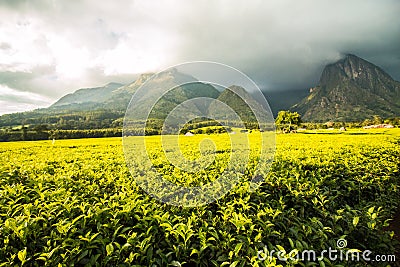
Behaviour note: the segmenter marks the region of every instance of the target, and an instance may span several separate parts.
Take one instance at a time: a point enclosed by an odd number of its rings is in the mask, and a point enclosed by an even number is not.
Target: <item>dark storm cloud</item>
[[[205,5],[189,10],[184,19],[185,23],[182,27],[187,45],[182,45],[185,58],[199,58],[225,62],[243,70],[258,81],[263,86],[270,89],[301,88],[311,86],[316,83],[324,65],[337,60],[346,53],[354,53],[381,66],[395,78],[400,79],[399,69],[400,65],[400,21],[398,17],[400,10],[400,1],[266,1],[250,7],[250,2],[246,2],[241,5],[233,5],[227,11],[219,8],[213,9]],[[197,20],[190,17],[203,18]]]
[[[18,91],[26,91],[45,96],[53,101],[65,94],[84,87],[99,86],[112,81],[128,83],[140,72],[155,71],[184,62],[195,60],[206,60],[219,62],[230,65],[242,71],[255,80],[260,87],[267,90],[302,89],[316,85],[324,65],[340,59],[345,53],[353,53],[381,67],[396,79],[400,80],[400,1],[394,0],[310,0],[296,1],[282,0],[190,1],[178,0],[132,1],[128,0],[110,1],[81,0],[77,1],[45,0],[7,0],[0,3],[0,84]]]

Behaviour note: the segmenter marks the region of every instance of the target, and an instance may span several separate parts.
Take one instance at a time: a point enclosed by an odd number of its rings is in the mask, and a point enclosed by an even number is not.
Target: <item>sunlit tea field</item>
[[[337,240],[342,239],[348,241],[344,249],[370,250],[374,254],[394,254],[398,245],[392,231],[388,227],[400,204],[400,129],[364,131],[356,130],[343,133],[323,131],[293,134],[277,134],[275,159],[269,172],[265,172],[264,183],[254,192],[249,190],[249,183],[243,180],[229,193],[215,202],[199,207],[185,208],[164,204],[149,196],[136,184],[125,163],[121,138],[108,138],[48,141],[0,143],[0,266],[230,266],[380,266],[376,263],[333,261],[327,258],[315,262],[295,260],[284,262],[275,257],[260,258],[259,250],[311,250],[320,251],[337,246]],[[152,155],[159,171],[185,185],[185,176],[154,150]],[[211,137],[217,143],[219,163],[230,159],[224,153],[229,153],[228,141],[216,134]],[[192,137],[182,137],[183,145],[209,136],[197,135]],[[210,172],[210,181],[218,174],[220,165],[214,165],[216,169]],[[154,142],[159,136],[145,137]],[[202,183],[194,178],[193,183]]]

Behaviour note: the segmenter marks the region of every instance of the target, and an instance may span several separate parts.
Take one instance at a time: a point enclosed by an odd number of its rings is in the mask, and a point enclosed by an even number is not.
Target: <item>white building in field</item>
[[[364,126],[363,129],[368,129],[383,128],[394,128],[394,126],[390,124],[376,124],[378,125],[374,125]]]

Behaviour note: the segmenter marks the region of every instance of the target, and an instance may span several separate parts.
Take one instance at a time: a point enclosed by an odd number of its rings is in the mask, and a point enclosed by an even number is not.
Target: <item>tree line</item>
[[[47,121],[47,123],[11,126],[4,127],[0,129],[0,141],[28,141],[37,140],[60,139],[94,138],[101,137],[122,137],[123,118],[112,114],[108,112],[94,112],[85,115],[67,114],[54,116],[43,116],[40,120],[36,121],[33,119],[29,122]],[[277,130],[285,132],[290,132],[300,128],[311,129],[338,128],[342,127],[351,128],[357,128],[369,125],[387,123],[399,128],[400,125],[400,117],[384,119],[378,116],[359,122],[330,122],[323,123],[303,122],[300,115],[296,112],[284,111],[280,111],[275,120],[275,125]],[[218,122],[204,118],[198,118],[180,127],[180,134],[184,134],[190,131],[191,133],[202,134],[222,133],[231,130],[231,127],[239,127],[243,124],[239,122]],[[147,121],[138,122],[129,131],[129,135],[159,135],[163,130],[163,120],[159,119],[151,119]],[[254,122],[248,122],[244,124],[248,130],[258,129],[258,124]],[[176,133],[179,129],[171,128],[163,132],[172,133]]]
[[[298,112],[283,111],[279,111],[279,112],[275,120],[275,123],[277,130],[286,131],[291,131],[299,129],[297,128],[302,128],[310,130],[313,129],[342,128],[340,127],[351,128],[360,128],[364,126],[383,124],[389,124],[395,127],[400,127],[400,117],[388,118],[384,119],[377,115],[376,115],[369,119],[366,119],[363,121],[358,122],[328,121],[324,123],[304,122],[301,120],[301,116]]]
[[[13,141],[31,141],[38,140],[61,139],[75,139],[88,138],[111,137],[122,137],[122,128],[93,129],[83,130],[58,130],[60,129],[52,130],[34,130],[24,126],[19,129],[9,130],[0,130],[0,142]]]

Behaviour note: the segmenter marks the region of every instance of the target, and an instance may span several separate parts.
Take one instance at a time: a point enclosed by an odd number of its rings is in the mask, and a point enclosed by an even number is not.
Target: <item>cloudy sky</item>
[[[160,70],[184,62],[196,60],[215,61],[230,65],[244,72],[265,90],[303,89],[315,85],[325,64],[336,61],[345,53],[353,53],[380,66],[394,78],[400,81],[400,1],[396,0],[291,0],[196,0],[192,1],[178,0],[123,0],[109,1],[87,0],[66,1],[62,0],[0,0],[0,114],[48,106],[60,97],[79,88],[94,87],[113,81],[126,83],[134,80],[138,73]]]

